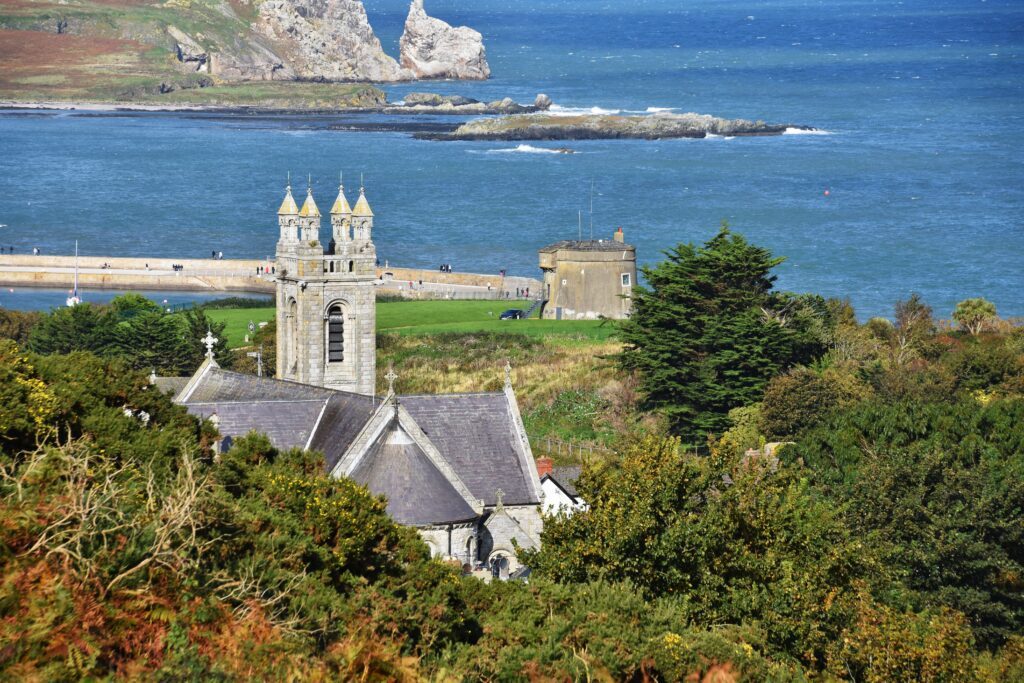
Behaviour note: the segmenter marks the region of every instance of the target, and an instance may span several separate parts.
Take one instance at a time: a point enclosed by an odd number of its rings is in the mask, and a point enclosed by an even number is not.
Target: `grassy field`
[[[500,313],[519,304],[503,301],[410,301],[377,303],[377,333],[392,333],[400,335],[434,335],[452,333],[510,333],[535,337],[559,336],[583,340],[602,341],[609,339],[614,331],[613,325],[596,321],[555,321],[534,319],[526,320],[498,320]],[[252,309],[219,309],[206,312],[212,320],[227,323],[225,332],[231,347],[243,346],[249,322],[271,321],[274,316],[274,308],[256,308]]]

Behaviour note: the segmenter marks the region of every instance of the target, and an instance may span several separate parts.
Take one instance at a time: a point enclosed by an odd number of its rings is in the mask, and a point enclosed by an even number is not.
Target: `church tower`
[[[330,214],[331,238],[326,249],[320,242],[321,215],[310,186],[301,209],[297,208],[289,185],[278,213],[280,234],[276,252],[277,358],[277,378],[363,394],[375,393],[375,280],[376,251],[371,239],[372,213],[361,187],[355,211],[350,208],[341,184]],[[353,230],[358,212],[360,229]],[[369,224],[365,223],[364,212],[369,214]]]

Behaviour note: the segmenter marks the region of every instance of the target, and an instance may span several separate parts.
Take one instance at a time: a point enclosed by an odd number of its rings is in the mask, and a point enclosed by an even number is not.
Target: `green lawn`
[[[599,321],[557,321],[532,319],[528,320],[498,320],[499,313],[510,308],[527,308],[528,302],[490,301],[409,301],[377,303],[377,331],[409,335],[436,334],[448,332],[466,333],[477,332],[507,332],[538,336],[578,336],[596,340],[605,340],[614,333],[613,325]],[[227,323],[225,333],[232,348],[243,345],[249,321],[259,322],[273,320],[274,308],[251,309],[218,309],[206,311],[212,320]]]
[[[268,322],[274,320],[275,310],[272,306],[267,308],[237,309],[212,309],[205,312],[212,321],[226,323],[225,333],[230,347],[234,348],[245,345],[245,337],[248,333],[248,324],[251,320],[258,325],[261,321]]]

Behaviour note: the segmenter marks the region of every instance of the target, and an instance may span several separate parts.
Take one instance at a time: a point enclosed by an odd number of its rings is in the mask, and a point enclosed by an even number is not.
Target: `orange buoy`
[[[830,190],[827,190],[827,188],[824,192],[824,196],[830,196]]]

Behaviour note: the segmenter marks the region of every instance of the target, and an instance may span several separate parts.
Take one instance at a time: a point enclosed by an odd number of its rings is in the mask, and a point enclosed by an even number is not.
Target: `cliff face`
[[[413,0],[400,43],[401,66],[410,72],[414,78],[446,78],[484,80],[490,76],[490,69],[487,62],[481,34],[469,27],[453,27],[445,22],[427,15],[422,0]]]
[[[339,81],[373,81],[384,82],[410,79],[412,75],[403,71],[395,60],[384,52],[369,23],[364,6],[360,0],[267,0],[261,4],[254,28],[272,42],[276,50],[299,78],[320,78]]]

